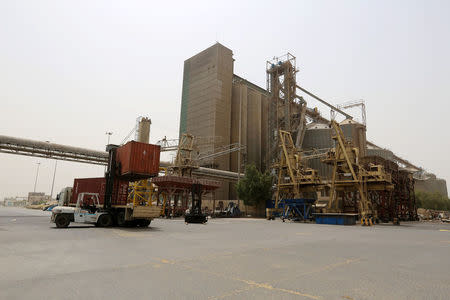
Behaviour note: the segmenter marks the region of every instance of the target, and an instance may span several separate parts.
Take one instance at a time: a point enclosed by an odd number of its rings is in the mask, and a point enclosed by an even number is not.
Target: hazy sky
[[[5,1],[0,1],[0,134],[103,150],[107,139],[105,131],[114,131],[110,142],[119,143],[133,127],[138,116],[145,115],[152,119],[151,142],[155,142],[164,136],[176,138],[178,134],[182,81],[183,61],[218,41],[233,50],[235,61],[235,73],[261,86],[265,86],[265,61],[288,51],[297,57],[298,74],[296,79],[302,86],[334,104],[364,98],[367,107],[368,139],[450,181],[450,136],[447,118],[450,114],[450,1],[219,1],[49,1]],[[33,190],[37,162],[41,162],[37,190],[49,194],[55,160],[0,154],[0,197],[22,195]],[[63,187],[72,185],[74,177],[103,176],[103,167],[58,161],[54,195]],[[319,106],[314,100],[306,98],[310,106]],[[323,109],[324,115],[329,117],[329,110]]]

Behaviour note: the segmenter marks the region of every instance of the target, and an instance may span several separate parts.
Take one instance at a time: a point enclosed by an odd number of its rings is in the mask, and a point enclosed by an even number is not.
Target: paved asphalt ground
[[[270,221],[259,219],[211,219],[207,225],[187,225],[181,220],[154,219],[149,229],[99,228],[87,226],[72,226],[67,229],[57,229],[49,221],[49,213],[18,208],[0,208],[0,299],[378,299],[450,299],[450,224],[404,223],[400,226],[380,225],[369,228],[358,226],[349,227]]]

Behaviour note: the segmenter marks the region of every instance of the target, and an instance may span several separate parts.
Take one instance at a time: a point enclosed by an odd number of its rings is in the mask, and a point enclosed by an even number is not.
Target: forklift
[[[108,227],[112,225],[113,221],[112,216],[108,212],[97,209],[99,205],[99,193],[79,193],[77,200],[76,207],[62,206],[55,206],[52,210],[51,222],[54,222],[58,228],[67,228],[71,222],[87,224],[93,224],[100,227]],[[91,200],[86,201],[87,196]]]

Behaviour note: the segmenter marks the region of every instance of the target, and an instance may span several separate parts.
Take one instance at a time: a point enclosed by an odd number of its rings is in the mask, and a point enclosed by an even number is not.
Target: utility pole
[[[36,186],[38,177],[39,169],[41,163],[39,162],[37,162],[37,168],[34,187],[34,192],[36,192]]]
[[[55,164],[53,177],[51,191],[51,195],[50,193],[51,198],[52,198],[54,186],[56,172],[57,166],[57,160],[55,160]]]

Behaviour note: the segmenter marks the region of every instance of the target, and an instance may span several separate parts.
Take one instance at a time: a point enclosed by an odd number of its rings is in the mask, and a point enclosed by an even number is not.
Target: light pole
[[[50,196],[52,198],[54,186],[56,172],[57,164],[57,160],[55,160],[54,174],[53,175],[52,184]],[[49,145],[50,145],[50,141],[46,141]]]
[[[38,177],[39,169],[41,163],[39,162],[37,162],[37,168],[34,187],[34,192],[36,192],[36,186]]]
[[[110,136],[114,133],[112,132],[107,132],[105,133],[108,137],[107,138],[107,145],[109,145],[110,141]]]
[[[57,160],[55,160],[55,164],[53,177],[51,190],[51,194],[50,195],[52,200],[52,198],[53,193],[55,178],[57,166]]]
[[[239,142],[238,161],[238,166],[237,170],[238,174],[238,182],[240,181],[241,167],[241,154],[242,132],[241,134],[242,128],[241,129],[242,123],[242,99],[243,95],[242,90],[242,84],[240,87],[239,107],[239,137],[238,135]],[[238,204],[237,202],[237,204],[239,208],[240,200],[239,195],[238,197],[237,195]]]
[[[107,132],[105,133],[108,137],[107,138],[107,144],[108,146],[110,142],[110,138],[113,133],[114,132]],[[106,165],[104,171],[106,174],[107,168],[107,166]]]

